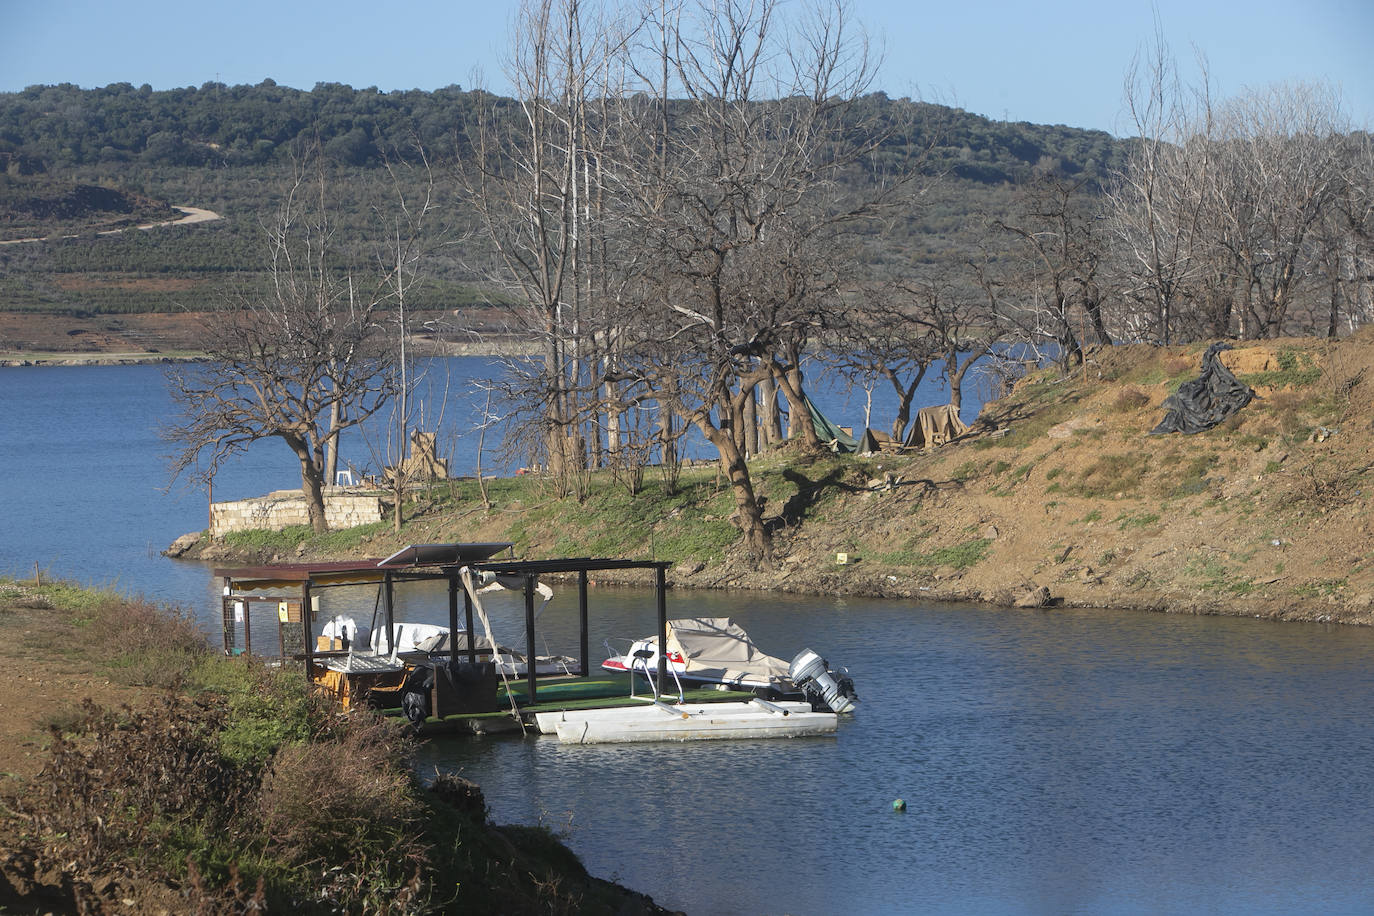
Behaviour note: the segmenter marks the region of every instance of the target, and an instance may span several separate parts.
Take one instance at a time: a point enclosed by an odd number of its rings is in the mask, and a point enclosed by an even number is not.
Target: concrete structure
[[[229,532],[249,530],[280,530],[288,526],[309,524],[306,502],[301,490],[280,490],[261,497],[212,504],[210,515],[210,536],[215,539],[223,538]],[[331,529],[352,527],[383,520],[383,493],[338,487],[325,487],[326,520]]]

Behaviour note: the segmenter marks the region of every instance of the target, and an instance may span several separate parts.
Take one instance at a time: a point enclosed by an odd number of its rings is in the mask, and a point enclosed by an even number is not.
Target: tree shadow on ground
[[[806,517],[809,511],[827,490],[832,488],[851,493],[858,492],[860,488],[841,482],[842,467],[836,467],[815,481],[793,468],[784,469],[781,474],[787,481],[795,485],[798,490],[782,506],[777,515],[766,520],[765,524],[770,533],[800,524]]]
[[[784,469],[782,476],[797,487],[797,492],[786,501],[777,514],[765,520],[765,526],[770,534],[799,525],[806,519],[810,510],[831,489],[851,494],[912,487],[920,488],[917,499],[943,491],[963,489],[963,482],[956,479],[940,482],[930,478],[916,478],[908,479],[890,476],[878,486],[859,486],[845,482],[840,478],[845,468],[837,467],[820,478],[812,480],[795,469]]]

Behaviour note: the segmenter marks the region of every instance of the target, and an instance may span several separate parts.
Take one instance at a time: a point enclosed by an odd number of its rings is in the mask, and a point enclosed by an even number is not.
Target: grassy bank
[[[1151,436],[1165,398],[1197,373],[1206,343],[1170,348],[1127,346],[1092,351],[1086,368],[1064,377],[1052,368],[1037,370],[985,409],[973,434],[949,446],[924,452],[866,456],[808,455],[791,445],[750,460],[750,469],[773,535],[774,561],[758,564],[740,548],[729,487],[713,467],[686,468],[673,486],[653,467],[636,478],[603,470],[572,483],[527,476],[486,482],[448,481],[411,494],[399,534],[386,522],[316,538],[306,531],[256,532],[207,547],[209,556],[278,559],[385,556],[401,544],[443,541],[511,541],[522,556],[614,555],[670,561],[677,586],[785,590],[805,593],[983,601],[1004,604],[1043,588],[1063,604],[1374,624],[1374,330],[1341,341],[1289,340],[1240,345],[1222,357],[1260,396],[1232,418],[1203,434]]]
[[[575,857],[545,828],[490,825],[479,788],[459,778],[444,777],[422,786],[409,766],[413,743],[394,722],[365,712],[345,715],[306,693],[300,671],[279,670],[213,653],[185,615],[144,601],[56,584],[34,586],[0,579],[0,650],[7,701],[0,769],[6,774],[0,826],[0,911],[67,912],[515,913],[656,912],[648,899],[589,876]]]

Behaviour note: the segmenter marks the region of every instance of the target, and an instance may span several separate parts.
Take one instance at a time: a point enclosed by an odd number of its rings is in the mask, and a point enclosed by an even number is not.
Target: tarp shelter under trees
[[[1152,435],[1172,432],[1197,433],[1216,426],[1247,405],[1255,396],[1254,391],[1236,378],[1220,360],[1219,353],[1232,347],[1224,341],[1211,344],[1203,356],[1201,374],[1195,379],[1183,383],[1175,393],[1167,397],[1161,406],[1167,412],[1161,422],[1151,431]]]
[[[940,446],[966,433],[969,427],[962,422],[957,408],[950,404],[922,408],[918,411],[917,422],[913,424],[904,444],[907,447],[935,447]]]
[[[829,420],[808,396],[805,400],[817,434],[821,441],[829,445],[832,451],[843,453],[854,453],[858,446],[857,440],[849,433]]]

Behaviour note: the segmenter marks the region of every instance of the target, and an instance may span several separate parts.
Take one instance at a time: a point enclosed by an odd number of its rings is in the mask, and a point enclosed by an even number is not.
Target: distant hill
[[[459,88],[388,92],[323,82],[307,93],[265,81],[255,86],[214,84],[163,91],[121,83],[91,90],[65,84],[0,94],[0,238],[82,234],[81,238],[30,245],[0,245],[0,311],[119,313],[195,309],[236,284],[256,282],[262,261],[261,226],[273,212],[292,153],[317,140],[345,177],[335,193],[342,215],[341,232],[359,245],[368,245],[370,195],[387,180],[382,155],[403,155],[415,140],[439,163],[460,154],[467,124],[482,103],[514,107],[514,102]],[[941,178],[919,212],[886,229],[870,250],[874,265],[951,256],[970,249],[973,215],[1004,208],[1014,185],[1045,169],[1096,187],[1122,160],[1124,144],[1102,131],[995,121],[959,110],[875,93],[860,100],[854,116],[905,124],[872,158],[875,169],[922,149],[926,171]],[[444,309],[500,300],[483,275],[480,242],[470,240],[429,264],[429,280],[416,292],[418,309]],[[92,232],[167,213],[170,206],[206,206],[225,217],[212,224],[93,238]],[[177,277],[177,284],[133,284],[129,279]],[[466,209],[452,196],[444,203],[460,222]]]

